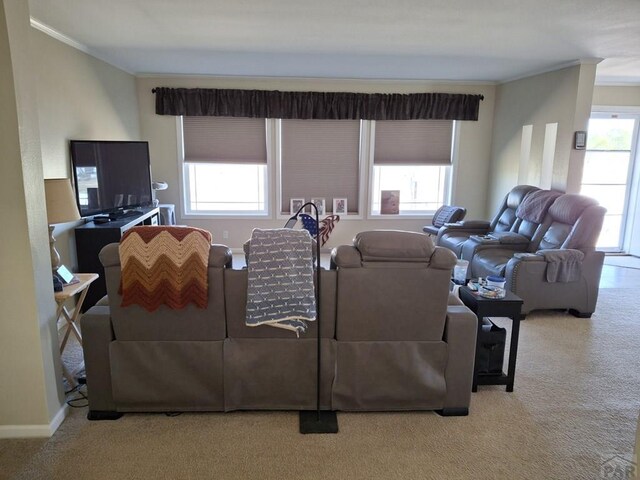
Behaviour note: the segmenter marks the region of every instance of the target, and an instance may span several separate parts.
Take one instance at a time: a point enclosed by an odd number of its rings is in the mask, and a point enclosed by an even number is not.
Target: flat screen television
[[[101,214],[112,214],[150,205],[152,204],[152,190],[148,142],[138,141],[118,141],[70,140],[70,147],[76,199],[81,216],[85,217]]]

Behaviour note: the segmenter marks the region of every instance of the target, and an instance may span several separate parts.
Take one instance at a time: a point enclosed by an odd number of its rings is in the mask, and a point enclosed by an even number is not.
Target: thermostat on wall
[[[577,131],[575,132],[574,143],[574,148],[578,150],[581,150],[586,148],[586,144],[587,132],[585,131]]]

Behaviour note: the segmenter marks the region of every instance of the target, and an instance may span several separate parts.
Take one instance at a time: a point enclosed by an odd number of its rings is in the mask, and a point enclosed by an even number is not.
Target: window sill
[[[347,220],[361,220],[365,218],[362,215],[353,213],[355,214],[338,214],[340,217],[340,221]],[[288,220],[293,215],[283,215],[281,214],[277,216],[277,220]],[[324,214],[319,215],[319,219],[321,220],[326,217],[334,213],[329,212]],[[310,215],[312,215],[307,212],[303,212]]]
[[[433,213],[422,213],[420,214],[390,214],[386,215],[376,214],[369,214],[367,218],[370,220],[414,220],[418,219],[423,220],[431,220],[433,217]]]
[[[247,214],[245,215],[236,213],[232,214],[204,213],[200,214],[188,213],[190,214],[184,214],[180,217],[183,219],[190,220],[226,219],[224,220],[273,220],[272,216],[268,214]]]

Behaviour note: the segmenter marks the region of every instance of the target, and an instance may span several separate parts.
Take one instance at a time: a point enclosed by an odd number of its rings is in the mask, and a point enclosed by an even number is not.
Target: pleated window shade
[[[290,198],[304,198],[307,202],[312,198],[325,198],[326,211],[331,212],[333,198],[348,198],[348,212],[358,212],[359,188],[359,154],[360,120],[292,120],[282,119],[282,197],[281,212],[289,213]]]
[[[451,165],[451,151],[453,120],[401,120],[399,121],[376,121],[375,128],[375,140],[374,163],[378,165]]]
[[[265,119],[255,118],[234,117],[184,116],[183,121],[184,150],[185,162],[194,163],[202,162],[213,163],[226,163],[267,164],[266,141],[266,128]]]

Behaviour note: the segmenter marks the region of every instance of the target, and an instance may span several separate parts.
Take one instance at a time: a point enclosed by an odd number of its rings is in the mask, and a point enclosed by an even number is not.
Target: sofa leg
[[[593,312],[584,313],[574,309],[569,309],[569,313],[574,316],[578,318],[591,318]]]
[[[469,411],[468,408],[442,408],[444,409],[434,411],[439,415],[444,417],[453,416],[468,416]]]
[[[87,415],[87,419],[91,421],[110,420],[116,420],[122,417],[124,413],[112,411],[105,411],[89,410]]]

